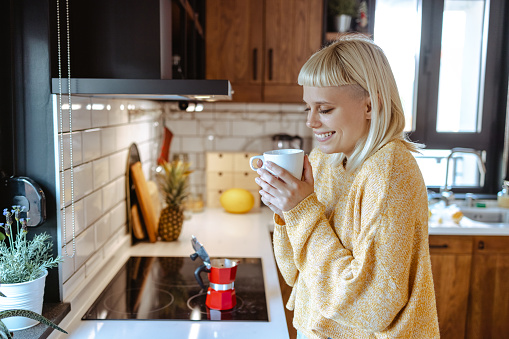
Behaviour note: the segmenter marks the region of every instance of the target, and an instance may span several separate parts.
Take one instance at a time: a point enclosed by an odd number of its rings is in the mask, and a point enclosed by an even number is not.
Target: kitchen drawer
[[[261,155],[259,153],[247,152],[243,153],[234,153],[233,156],[233,171],[236,172],[243,172],[247,171],[254,172],[250,167],[249,163],[249,159],[254,156],[259,155]]]
[[[474,243],[474,253],[479,254],[509,254],[509,237],[505,236],[476,236]]]
[[[429,246],[431,254],[471,254],[473,250],[473,237],[469,236],[458,236],[436,235],[429,235]]]
[[[217,171],[209,171],[206,173],[207,179],[207,189],[221,189],[225,190],[234,187],[234,173],[230,171],[229,172]]]
[[[233,186],[237,188],[243,188],[249,190],[259,190],[260,186],[256,185],[255,178],[259,176],[256,172],[249,170],[250,171],[238,172],[233,173]]]
[[[230,152],[207,152],[206,157],[206,167],[207,171],[220,171],[224,172],[233,170],[233,164],[234,154]]]

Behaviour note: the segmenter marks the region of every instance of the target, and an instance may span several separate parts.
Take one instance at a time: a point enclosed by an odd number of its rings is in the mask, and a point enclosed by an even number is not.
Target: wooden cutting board
[[[139,214],[139,210],[137,204],[133,204],[131,208],[131,214],[133,229],[133,233],[136,238],[140,240],[145,238],[145,231],[144,231],[140,215]]]
[[[135,162],[131,167],[131,177],[135,187],[136,194],[148,237],[150,242],[154,243],[157,239],[157,224],[155,212],[151,197],[149,191],[147,183],[143,172],[142,167],[140,162]]]

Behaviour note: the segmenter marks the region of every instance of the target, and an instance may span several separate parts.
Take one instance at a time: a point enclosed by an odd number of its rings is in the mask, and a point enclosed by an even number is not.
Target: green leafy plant
[[[354,17],[357,15],[357,1],[355,0],[328,0],[328,14],[332,16],[347,15]]]
[[[42,323],[60,331],[67,334],[67,332],[43,316],[36,313],[28,310],[18,309],[14,309],[12,310],[6,310],[0,312],[0,339],[12,339],[12,334],[5,325],[2,320],[2,319],[10,317],[19,316],[28,318],[36,320]],[[0,297],[6,297],[1,291],[0,293]]]
[[[13,210],[4,209],[3,214],[6,219],[6,224],[0,223],[0,227],[5,233],[4,239],[0,241],[0,282],[4,284],[20,283],[30,281],[38,278],[48,269],[56,266],[63,260],[59,256],[55,258],[52,257],[53,242],[51,240],[51,236],[45,233],[35,235],[32,240],[27,240],[27,234],[28,230],[27,223],[29,219],[20,217],[25,208],[20,206],[13,206]],[[16,231],[14,234],[13,223],[13,216],[16,223]]]

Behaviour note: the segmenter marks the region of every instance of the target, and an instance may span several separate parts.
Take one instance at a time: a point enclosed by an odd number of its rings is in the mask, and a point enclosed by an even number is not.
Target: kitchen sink
[[[461,226],[468,227],[484,226],[493,227],[509,227],[509,209],[507,209],[496,207],[487,208],[465,207],[460,207],[460,209],[463,214],[463,219],[460,223]]]

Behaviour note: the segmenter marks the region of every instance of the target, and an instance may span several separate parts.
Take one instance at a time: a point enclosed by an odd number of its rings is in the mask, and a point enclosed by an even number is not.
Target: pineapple
[[[174,160],[171,162],[162,162],[162,169],[165,171],[161,171],[158,177],[159,183],[167,206],[161,212],[159,220],[159,235],[163,241],[173,241],[178,239],[181,231],[184,218],[183,211],[183,203],[188,194],[188,177],[191,172],[189,163],[178,160]]]

